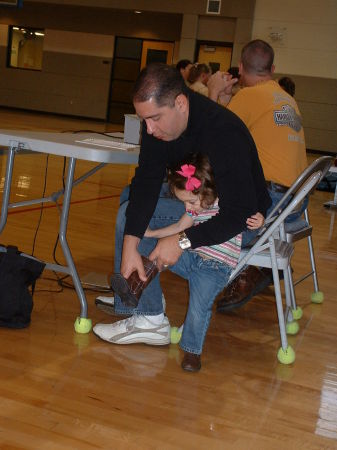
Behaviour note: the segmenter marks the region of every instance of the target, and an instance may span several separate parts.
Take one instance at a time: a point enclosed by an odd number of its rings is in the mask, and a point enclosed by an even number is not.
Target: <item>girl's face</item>
[[[200,79],[200,80],[203,84],[207,86],[207,84],[211,75],[211,73],[202,73]]]
[[[193,194],[193,192],[185,190],[181,190],[176,188],[174,188],[174,193],[177,198],[181,201],[184,202],[185,208],[186,210],[191,211],[199,212],[203,210],[204,209],[201,205],[201,201],[199,195]]]

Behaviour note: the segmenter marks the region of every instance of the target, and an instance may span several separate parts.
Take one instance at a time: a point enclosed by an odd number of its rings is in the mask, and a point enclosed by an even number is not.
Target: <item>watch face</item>
[[[180,247],[184,250],[190,248],[191,245],[189,240],[187,239],[182,240],[184,241],[180,241],[179,246],[180,244]]]
[[[179,246],[184,250],[185,250],[191,247],[191,243],[189,239],[187,237],[185,233],[182,233],[179,238]]]

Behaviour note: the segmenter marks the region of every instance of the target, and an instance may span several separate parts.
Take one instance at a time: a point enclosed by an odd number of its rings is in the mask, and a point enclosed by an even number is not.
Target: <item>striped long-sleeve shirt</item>
[[[195,249],[191,250],[196,252],[203,256],[217,260],[234,268],[236,267],[240,255],[242,238],[241,232],[229,240],[223,243],[215,245],[207,246],[202,246]],[[213,206],[198,213],[194,213],[192,217],[195,225],[197,225],[208,220],[219,213],[218,201],[216,201]]]

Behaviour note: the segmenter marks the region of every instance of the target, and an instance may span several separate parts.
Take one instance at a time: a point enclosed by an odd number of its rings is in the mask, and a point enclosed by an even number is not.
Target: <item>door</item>
[[[124,114],[134,113],[134,110],[131,99],[131,95],[134,84],[141,69],[151,62],[163,62],[168,64],[172,64],[174,46],[174,42],[153,41],[145,40],[138,38],[116,37],[115,43],[114,57],[111,78],[111,85],[109,98],[108,115],[108,121],[113,123],[120,124],[124,124]]]
[[[174,43],[170,42],[156,41],[150,41],[144,40],[143,43],[141,61],[141,70],[150,63],[155,62],[160,62],[168,64],[172,64],[173,60]]]
[[[232,44],[228,43],[208,42],[203,42],[199,41],[197,44],[197,56],[196,61],[200,63],[204,63],[210,66],[212,70],[212,74],[218,70],[226,72],[230,68],[231,64],[232,54]]]

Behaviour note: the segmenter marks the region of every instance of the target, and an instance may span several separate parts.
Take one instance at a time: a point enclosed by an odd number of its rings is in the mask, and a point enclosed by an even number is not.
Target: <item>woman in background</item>
[[[210,67],[206,64],[202,63],[195,63],[191,68],[189,74],[188,81],[190,84],[190,88],[194,91],[199,93],[207,97],[208,97],[208,89],[207,84],[209,79],[211,75],[211,71]]]

